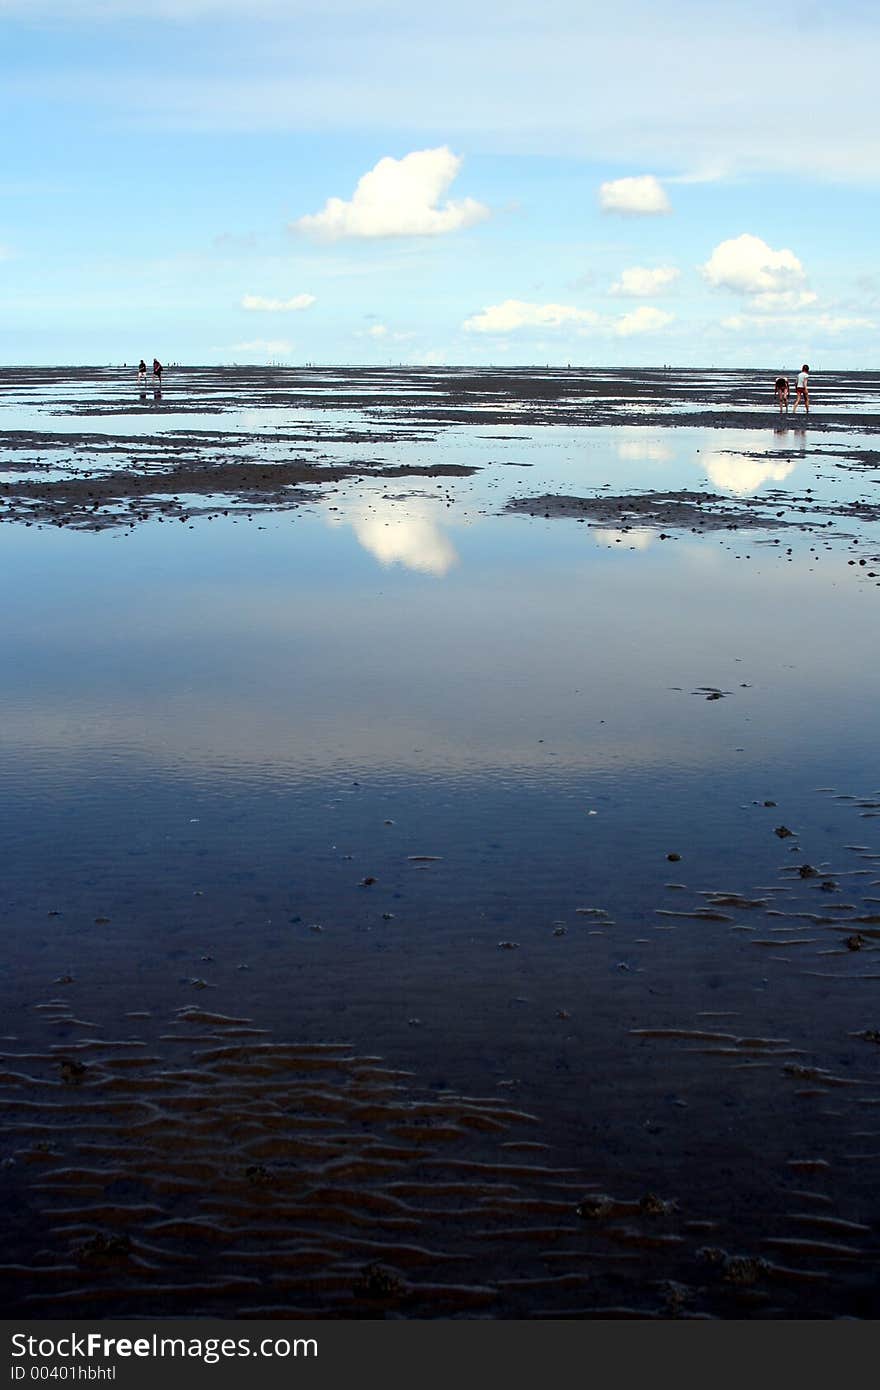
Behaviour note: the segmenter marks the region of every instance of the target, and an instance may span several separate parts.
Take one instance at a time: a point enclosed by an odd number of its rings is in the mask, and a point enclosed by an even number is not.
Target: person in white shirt
[[[795,414],[799,405],[803,399],[806,413],[809,413],[809,368],[808,364],[803,364],[802,368],[797,378],[796,389],[796,400],[794,406]]]

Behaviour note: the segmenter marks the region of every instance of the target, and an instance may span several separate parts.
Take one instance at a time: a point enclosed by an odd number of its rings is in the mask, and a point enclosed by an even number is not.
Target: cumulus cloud
[[[480,313],[465,320],[463,327],[466,331],[486,333],[505,333],[524,327],[557,328],[567,324],[595,327],[599,322],[599,315],[592,311],[555,303],[541,304],[512,299],[508,299],[500,304],[489,306]]]
[[[669,325],[674,319],[674,315],[650,306],[642,306],[625,315],[615,322],[613,331],[619,336],[628,336],[656,332]]]
[[[657,215],[671,212],[671,205],[659,180],[652,174],[604,182],[599,187],[599,202],[603,211],[632,215]]]
[[[623,270],[619,280],[612,285],[610,292],[615,295],[646,298],[665,291],[680,277],[680,272],[676,267],[664,266],[655,268],[633,267]]]
[[[815,300],[816,296],[805,289],[806,275],[801,262],[790,248],[775,250],[759,237],[745,233],[737,237],[726,240],[715,247],[709,259],[701,268],[703,276],[712,287],[725,289],[752,297],[752,306],[768,310],[800,307]]]
[[[409,153],[400,160],[387,156],[361,177],[350,201],[331,196],[321,212],[300,217],[290,228],[327,240],[408,236],[431,236],[449,233],[485,220],[490,214],[488,207],[471,198],[439,204],[461,168],[462,160],[446,146]]]
[[[305,310],[316,302],[316,297],[308,293],[303,293],[286,300],[247,294],[243,296],[241,303],[243,309],[251,311],[284,312]]]

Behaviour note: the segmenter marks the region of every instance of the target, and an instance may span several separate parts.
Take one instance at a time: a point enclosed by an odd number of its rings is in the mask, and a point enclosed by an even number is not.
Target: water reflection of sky
[[[873,621],[873,592],[840,551],[819,554],[798,531],[776,546],[764,538],[681,533],[662,542],[647,524],[586,526],[502,515],[511,495],[686,489],[773,498],[773,511],[786,511],[782,485],[841,500],[864,491],[863,475],[827,471],[828,451],[853,444],[853,435],[812,435],[769,414],[767,431],[678,427],[450,426],[403,439],[371,418],[370,463],[419,468],[452,463],[477,469],[472,477],[346,478],[315,492],[314,505],[285,514],[229,517],[175,531],[148,522],[128,534],[2,529],[13,604],[4,609],[3,739],[9,757],[69,763],[109,756],[222,778],[230,768],[292,778],[341,765],[438,769],[583,768],[708,768],[741,746],[744,761],[827,742],[829,720],[839,737],[859,739],[874,679],[864,642],[853,641],[854,624]],[[4,423],[20,428],[23,410],[44,429],[124,434],[112,453],[69,455],[76,468],[125,466],[125,432],[159,457],[167,427],[213,432],[206,450],[290,458],[291,444],[271,439],[280,425],[313,429],[326,462],[357,462],[360,447],[332,434],[365,427],[357,411],[323,411],[308,418],[286,406],[162,416],[162,432],[152,416],[59,416],[23,391]],[[732,692],[716,704],[699,703],[690,691],[709,684]]]
[[[332,525],[349,524],[362,547],[384,567],[399,564],[411,570],[442,577],[458,562],[458,554],[449,536],[432,513],[432,505],[429,501],[412,498],[393,501],[388,498],[353,508],[333,521]]]
[[[65,468],[114,470],[136,458],[152,469],[170,448],[214,456],[220,447],[228,461],[289,461],[292,455],[319,463],[356,463],[360,449],[370,465],[425,468],[452,463],[482,470],[473,484],[449,483],[462,508],[496,508],[506,490],[575,492],[581,489],[702,488],[745,498],[782,483],[821,492],[821,471],[836,452],[858,445],[859,436],[829,429],[812,435],[801,420],[780,419],[768,394],[766,430],[738,429],[736,396],[743,374],[720,372],[658,375],[663,389],[648,402],[632,398],[621,373],[605,373],[605,404],[614,399],[634,417],[668,409],[676,416],[676,428],[630,423],[597,427],[545,424],[456,424],[454,408],[442,428],[418,416],[419,401],[444,386],[443,374],[425,373],[411,380],[388,374],[394,393],[377,406],[385,377],[378,373],[361,378],[336,371],[268,374],[252,380],[253,404],[243,397],[242,383],[219,372],[170,370],[157,401],[150,382],[145,403],[131,373],[111,370],[69,380],[18,380],[2,372],[3,428],[83,437],[67,448],[41,451],[61,477]],[[368,514],[353,522],[382,564],[424,563],[436,575],[453,562],[441,539],[432,559],[427,530],[419,538],[416,519],[386,515],[381,523]],[[830,380],[837,415],[877,409],[877,400],[855,377]],[[41,454],[38,439],[29,450],[17,450],[1,462],[8,477],[22,475]],[[718,428],[687,427],[688,416],[717,398]],[[848,486],[854,496],[860,483],[843,475],[834,481],[837,496]],[[296,402],[299,390],[326,403],[318,409]],[[529,403],[508,399],[505,409],[525,416]],[[365,407],[333,407],[337,397],[365,401]],[[480,373],[472,373],[472,396],[479,400]],[[703,404],[688,398],[698,386],[705,396]],[[489,394],[483,405],[499,405]]]
[[[844,739],[859,742],[873,713],[877,682],[871,644],[853,641],[858,624],[875,622],[875,596],[840,554],[818,561],[804,544],[791,564],[781,548],[748,542],[749,562],[737,562],[719,537],[683,538],[647,546],[648,534],[491,516],[465,522],[416,498],[410,526],[404,500],[328,528],[322,514],[271,517],[265,530],[229,520],[185,531],[177,542],[150,526],[126,536],[5,531],[7,563],[15,571],[18,602],[4,612],[3,740],[7,758],[51,759],[57,773],[86,757],[152,765],[222,779],[232,767],[270,778],[308,776],[346,764],[365,768],[540,770],[563,764],[587,769],[710,768],[739,748],[749,764]],[[691,695],[701,685],[732,692],[716,706]]]
[[[744,497],[784,482],[822,494],[822,478],[837,456],[859,446],[859,436],[827,430],[816,436],[795,422],[782,424],[769,413],[767,430],[626,424],[621,426],[511,425],[447,426],[441,429],[397,420],[376,421],[350,409],[311,411],[283,406],[186,413],[167,397],[156,410],[124,415],[48,415],[38,404],[5,406],[3,417],[4,430],[31,430],[72,437],[70,447],[41,445],[38,434],[27,446],[0,453],[0,468],[7,477],[24,476],[38,461],[60,478],[67,470],[108,472],[129,466],[133,461],[159,471],[173,450],[193,458],[216,458],[220,448],[227,462],[289,462],[297,457],[312,463],[350,466],[362,459],[370,467],[427,469],[450,464],[479,470],[474,480],[422,484],[424,492],[450,491],[463,509],[497,508],[511,493],[575,492],[606,487],[618,492],[641,489],[703,489]],[[356,523],[382,563],[405,563],[414,552],[401,521],[389,513],[380,524],[367,514]],[[856,497],[863,490],[860,475],[842,473],[833,480],[835,498]],[[356,486],[374,491],[376,483],[367,476]],[[427,553],[425,536],[416,546]]]

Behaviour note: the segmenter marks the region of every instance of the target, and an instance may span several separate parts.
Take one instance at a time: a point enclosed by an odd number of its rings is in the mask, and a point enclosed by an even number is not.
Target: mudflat
[[[17,1316],[622,1317],[877,1317],[876,1290],[880,898],[880,773],[876,755],[880,376],[815,374],[810,418],[778,416],[769,372],[170,369],[157,395],[125,369],[2,370],[0,537],[9,594],[0,622],[5,938],[0,1089],[5,1307]]]

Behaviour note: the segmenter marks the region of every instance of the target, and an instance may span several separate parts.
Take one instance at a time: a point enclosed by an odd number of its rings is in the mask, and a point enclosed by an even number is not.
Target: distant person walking
[[[803,399],[806,413],[809,414],[809,364],[803,364],[802,368],[797,378],[796,389],[796,399],[793,410],[795,414],[799,405]]]
[[[153,374],[156,384],[161,385],[162,365],[157,358],[154,357],[152,368]]]
[[[138,379],[139,383],[146,383],[146,377],[147,369],[145,361],[141,358],[138,368]]]
[[[774,389],[776,398],[779,404],[779,408],[780,414],[788,414],[788,409],[790,389],[788,378],[780,375],[776,380]]]

